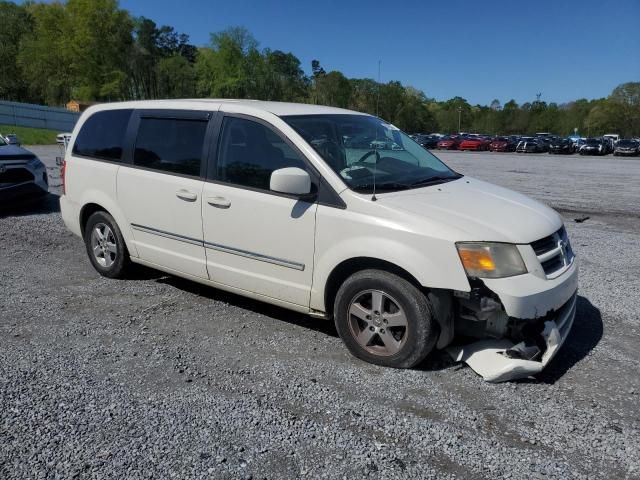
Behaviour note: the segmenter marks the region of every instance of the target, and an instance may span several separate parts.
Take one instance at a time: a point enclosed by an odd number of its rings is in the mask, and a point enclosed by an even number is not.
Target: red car
[[[460,138],[454,137],[444,137],[444,138],[440,140],[437,144],[437,148],[440,149],[451,150],[457,150],[460,143]]]
[[[489,149],[489,145],[490,141],[483,137],[472,137],[466,138],[460,143],[458,149],[461,150],[485,151]]]
[[[517,144],[510,139],[506,137],[496,137],[489,145],[489,150],[493,152],[514,152]]]

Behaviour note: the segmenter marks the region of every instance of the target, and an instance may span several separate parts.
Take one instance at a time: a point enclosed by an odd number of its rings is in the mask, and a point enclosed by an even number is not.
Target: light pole
[[[460,135],[461,131],[461,117],[462,107],[458,107],[458,132]]]
[[[378,79],[377,86],[376,107],[376,117],[378,117],[379,113],[379,106],[381,79],[381,60],[379,60],[378,63]]]

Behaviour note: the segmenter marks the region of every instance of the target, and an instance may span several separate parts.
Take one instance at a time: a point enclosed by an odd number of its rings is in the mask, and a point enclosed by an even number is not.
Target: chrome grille
[[[575,257],[570,244],[564,225],[561,229],[549,236],[531,243],[531,245],[544,271],[547,278],[555,278],[566,270],[572,263]]]

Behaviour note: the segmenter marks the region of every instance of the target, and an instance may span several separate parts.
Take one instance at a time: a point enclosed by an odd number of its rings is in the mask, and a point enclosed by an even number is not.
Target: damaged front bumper
[[[578,275],[577,261],[574,261],[568,270],[557,278],[550,280],[531,275],[523,275],[518,278],[484,281],[488,291],[499,299],[510,326],[514,324],[526,325],[519,335],[506,335],[502,338],[487,338],[465,345],[448,347],[447,351],[455,361],[465,362],[488,382],[501,382],[530,376],[542,371],[555,355],[567,337],[575,318],[577,297]]]

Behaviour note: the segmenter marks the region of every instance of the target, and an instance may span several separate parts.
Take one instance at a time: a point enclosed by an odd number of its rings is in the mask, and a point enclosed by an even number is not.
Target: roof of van
[[[308,104],[268,101],[240,99],[173,99],[171,100],[155,100],[133,101],[102,104],[92,107],[93,111],[104,109],[121,108],[136,108],[140,109],[145,108],[174,108],[187,109],[191,108],[200,109],[204,109],[211,108],[212,104],[220,104],[223,111],[225,105],[233,104],[246,106],[257,110],[261,110],[269,112],[278,116],[297,115],[332,114],[346,114],[367,115],[367,114],[350,110],[334,107]]]

